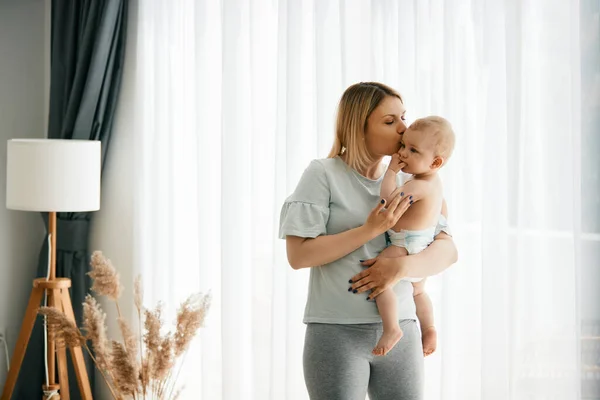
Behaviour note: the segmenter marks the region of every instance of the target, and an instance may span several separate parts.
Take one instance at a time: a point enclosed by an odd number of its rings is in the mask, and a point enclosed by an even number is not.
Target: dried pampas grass
[[[98,362],[98,368],[102,370],[111,370],[112,358],[107,337],[107,329],[105,321],[106,315],[102,310],[99,303],[91,295],[87,295],[83,304],[83,327],[86,333],[86,337],[91,343]]]
[[[87,274],[93,279],[93,283],[91,290],[100,295],[105,296],[115,301],[117,301],[121,294],[123,289],[120,283],[119,275],[109,259],[107,259],[100,251],[96,251],[92,254],[91,263],[92,271]]]
[[[175,336],[175,357],[178,357],[186,351],[197,331],[203,324],[210,301],[210,296],[190,296],[180,307],[178,311],[177,318]]]
[[[57,309],[50,307],[40,307],[39,313],[45,316],[47,321],[48,331],[52,338],[59,343],[63,343],[67,346],[74,347],[78,347],[85,343],[86,340],[77,327],[66,315]]]
[[[114,383],[119,392],[124,395],[134,397],[137,392],[138,386],[138,379],[136,362],[131,358],[123,344],[114,340],[112,341],[113,367]]]
[[[91,290],[115,302],[118,314],[117,322],[122,336],[122,342],[108,339],[107,333],[106,316],[98,302],[88,294],[83,305],[83,328],[85,334],[61,312],[53,308],[47,307],[40,308],[39,312],[46,317],[52,333],[56,339],[68,346],[80,346],[86,349],[106,382],[114,399],[155,400],[164,400],[177,399],[182,391],[182,386],[176,390],[177,379],[190,344],[203,324],[211,302],[210,295],[192,295],[179,306],[173,331],[167,331],[163,319],[163,307],[160,303],[153,309],[145,309],[143,305],[143,289],[140,277],[136,278],[134,285],[134,304],[138,313],[139,334],[134,333],[126,319],[121,315],[118,302],[123,290],[118,273],[110,261],[99,250],[93,253],[91,264],[92,270],[89,274],[93,280]],[[94,355],[88,346],[90,341]]]

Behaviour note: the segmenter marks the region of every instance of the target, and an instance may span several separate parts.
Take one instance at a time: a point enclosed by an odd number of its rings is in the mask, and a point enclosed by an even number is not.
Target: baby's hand
[[[388,168],[396,173],[400,172],[401,169],[404,164],[400,159],[399,154],[395,152],[392,156],[391,161],[388,167]]]

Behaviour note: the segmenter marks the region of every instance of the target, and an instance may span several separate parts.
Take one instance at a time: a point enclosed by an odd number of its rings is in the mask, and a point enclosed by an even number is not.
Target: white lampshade
[[[6,205],[8,209],[44,212],[82,212],[99,210],[100,206],[101,171],[101,141],[83,140],[40,139],[10,139],[7,144],[7,182]]]

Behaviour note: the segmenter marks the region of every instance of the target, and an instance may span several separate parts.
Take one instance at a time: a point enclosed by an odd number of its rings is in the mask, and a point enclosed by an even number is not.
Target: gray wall
[[[45,137],[49,63],[47,57],[49,50],[49,0],[0,0],[0,329],[6,332],[11,357],[35,273],[40,246],[44,238],[44,227],[40,214],[7,210],[5,206],[6,160],[6,141],[11,138],[38,137]],[[7,369],[3,345],[0,349],[0,389],[3,387]]]
[[[121,312],[132,324],[133,328],[137,331],[137,314],[133,306],[133,298],[132,294],[134,278],[137,272],[134,268],[135,263],[134,252],[135,241],[133,236],[135,203],[133,188],[135,184],[134,161],[132,155],[137,150],[134,144],[135,134],[134,112],[131,111],[135,100],[136,82],[135,78],[137,41],[135,37],[138,1],[130,1],[129,11],[127,47],[123,77],[111,139],[106,161],[102,175],[102,188],[100,209],[93,217],[90,234],[90,251],[101,250],[113,263],[118,270],[124,290],[119,305]],[[109,302],[103,297],[97,297],[107,315],[108,337],[117,339],[121,336],[118,328],[114,303]],[[96,371],[96,385],[95,400],[108,400],[112,398],[100,374]]]

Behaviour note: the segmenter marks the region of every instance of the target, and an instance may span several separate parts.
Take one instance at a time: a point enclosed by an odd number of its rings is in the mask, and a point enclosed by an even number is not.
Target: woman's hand
[[[369,268],[352,277],[351,282],[352,283],[351,290],[358,294],[372,289],[372,293],[367,298],[367,300],[373,299],[387,289],[391,288],[401,279],[407,276],[408,267],[407,264],[409,257],[399,257],[395,258],[376,258],[363,261],[361,264]]]
[[[390,194],[391,200],[385,209],[384,208],[386,204],[384,199],[371,211],[364,225],[367,228],[378,235],[385,232],[393,227],[408,208],[412,202],[412,195],[403,193],[399,187]]]

